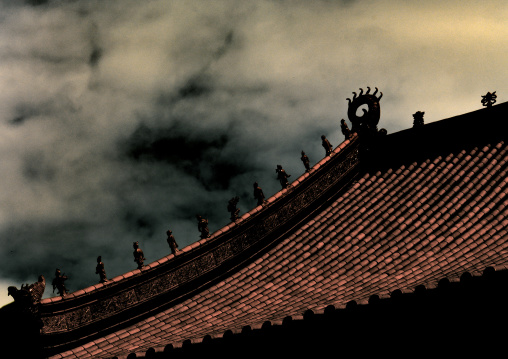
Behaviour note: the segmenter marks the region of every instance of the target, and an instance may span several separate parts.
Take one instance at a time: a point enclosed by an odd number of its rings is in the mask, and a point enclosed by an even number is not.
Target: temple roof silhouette
[[[143,357],[200,344],[246,332],[303,320],[309,313],[319,315],[401,296],[413,294],[423,287],[428,290],[482,276],[491,271],[503,273],[508,263],[508,189],[507,102],[495,106],[379,137],[366,145],[362,137],[355,133],[293,182],[260,205],[206,238],[183,248],[178,255],[168,255],[142,268],[68,295],[41,300],[40,312],[42,322],[41,337],[46,355],[52,358],[124,358]]]

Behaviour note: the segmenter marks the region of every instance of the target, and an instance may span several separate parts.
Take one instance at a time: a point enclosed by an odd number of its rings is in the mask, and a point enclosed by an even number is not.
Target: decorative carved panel
[[[89,306],[86,306],[86,307],[76,310],[67,314],[66,315],[67,327],[70,331],[71,330],[89,322],[92,318],[91,311]]]
[[[43,326],[43,333],[49,333],[66,331],[67,330],[67,326],[66,317],[63,315],[53,315],[55,316],[44,317],[42,318]]]
[[[221,264],[225,261],[232,256],[232,254],[231,243],[228,242],[218,247],[213,253],[214,257],[216,261],[216,265],[220,265]]]
[[[196,261],[196,267],[198,270],[199,274],[202,274],[212,269],[216,266],[216,264],[213,253],[207,253],[199,257]]]

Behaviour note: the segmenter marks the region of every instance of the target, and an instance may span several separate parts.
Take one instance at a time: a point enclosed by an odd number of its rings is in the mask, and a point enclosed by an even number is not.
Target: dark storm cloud
[[[304,171],[299,152],[305,150],[314,165],[325,155],[319,138],[324,133],[336,147],[343,139],[338,123],[346,115],[347,98],[360,87],[377,86],[383,92],[381,125],[390,132],[411,126],[414,111],[425,110],[427,122],[478,108],[481,93],[498,90],[500,103],[506,88],[506,6],[502,2],[477,5],[471,2],[427,2],[423,3],[351,1],[218,1],[202,3],[186,1],[122,1],[0,1],[0,175],[4,190],[0,192],[0,260],[4,268],[0,274],[4,287],[37,280],[39,273],[51,278],[57,266],[71,278],[68,284],[73,291],[96,283],[95,259],[102,254],[109,278],[133,269],[132,242],[139,241],[149,263],[169,253],[164,232],[170,227],[181,248],[199,239],[195,214],[209,218],[211,232],[228,223],[227,201],[234,196],[240,196],[239,208],[242,214],[253,208],[252,183],[257,180],[268,196],[281,189],[274,170],[279,163],[296,179]]]
[[[198,71],[185,81],[178,91],[178,97],[172,100],[171,102],[191,97],[197,97],[209,94],[213,91],[213,80],[209,73],[210,67],[217,61],[226,54],[228,50],[233,45],[233,31],[229,31],[226,35],[224,41],[209,57],[209,61],[204,64]]]
[[[51,181],[55,176],[57,169],[53,161],[49,160],[45,157],[44,153],[33,152],[26,155],[22,162],[22,172],[25,178],[30,181],[41,182]]]
[[[50,1],[48,0],[25,0],[26,3],[33,6],[37,6],[46,4]]]
[[[89,33],[90,51],[89,60],[88,62],[91,67],[97,67],[103,55],[103,50],[100,44],[100,35],[96,23],[91,23]]]
[[[150,128],[142,123],[128,140],[125,146],[126,155],[136,161],[152,162],[154,165],[175,167],[190,176],[196,177],[207,190],[220,189],[227,189],[233,176],[242,175],[247,169],[245,163],[237,152],[236,157],[225,157],[220,154],[228,144],[229,140],[226,133],[219,134],[215,133],[200,137],[193,135],[190,129],[183,130],[177,125],[167,128]]]
[[[211,92],[212,88],[208,82],[205,75],[198,75],[191,78],[179,89],[178,94],[183,99],[190,97],[196,97],[205,95]]]
[[[99,62],[102,55],[102,49],[99,47],[94,47],[90,55],[89,62],[89,64],[93,67],[97,66]]]

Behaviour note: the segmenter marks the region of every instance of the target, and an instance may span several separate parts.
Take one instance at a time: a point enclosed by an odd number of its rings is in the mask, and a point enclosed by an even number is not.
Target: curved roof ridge
[[[234,228],[244,225],[246,221],[250,219],[258,213],[268,209],[279,199],[289,192],[294,190],[323,166],[330,161],[332,157],[340,153],[349,144],[357,139],[358,135],[355,133],[351,135],[351,139],[346,139],[333,150],[331,156],[326,156],[311,167],[309,172],[305,172],[292,182],[288,188],[279,191],[275,193],[266,200],[266,204],[260,205],[253,208],[241,216],[234,222],[230,222],[212,233],[210,237],[199,240],[182,248],[177,255],[170,254],[160,258],[144,266],[143,269],[135,269],[119,275],[106,281],[108,282],[95,284],[68,294],[65,297],[57,296],[41,300],[42,305],[57,302],[63,300],[67,301],[107,287],[111,287],[111,285],[125,281],[132,277],[148,271],[151,269],[156,268],[175,258],[186,254],[191,253],[201,246],[212,242],[218,239],[222,235]]]

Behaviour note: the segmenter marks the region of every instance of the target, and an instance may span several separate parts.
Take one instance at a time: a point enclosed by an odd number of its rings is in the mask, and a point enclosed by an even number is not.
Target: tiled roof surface
[[[341,309],[351,300],[365,304],[371,295],[387,296],[396,289],[411,291],[419,285],[435,286],[440,279],[458,280],[463,272],[480,273],[488,266],[503,267],[508,264],[508,201],[507,196],[508,147],[503,141],[446,154],[372,173],[365,173],[339,197],[315,215],[299,228],[250,264],[238,270],[225,279],[174,306],[131,326],[107,335],[71,350],[58,354],[52,358],[124,357],[133,352],[145,353],[148,348],[159,350],[169,344],[178,347],[185,341],[200,342],[206,336],[221,336],[227,331],[241,331],[244,326],[259,327],[266,321],[280,322],[287,316],[299,317],[308,309],[321,313],[329,304]]]

